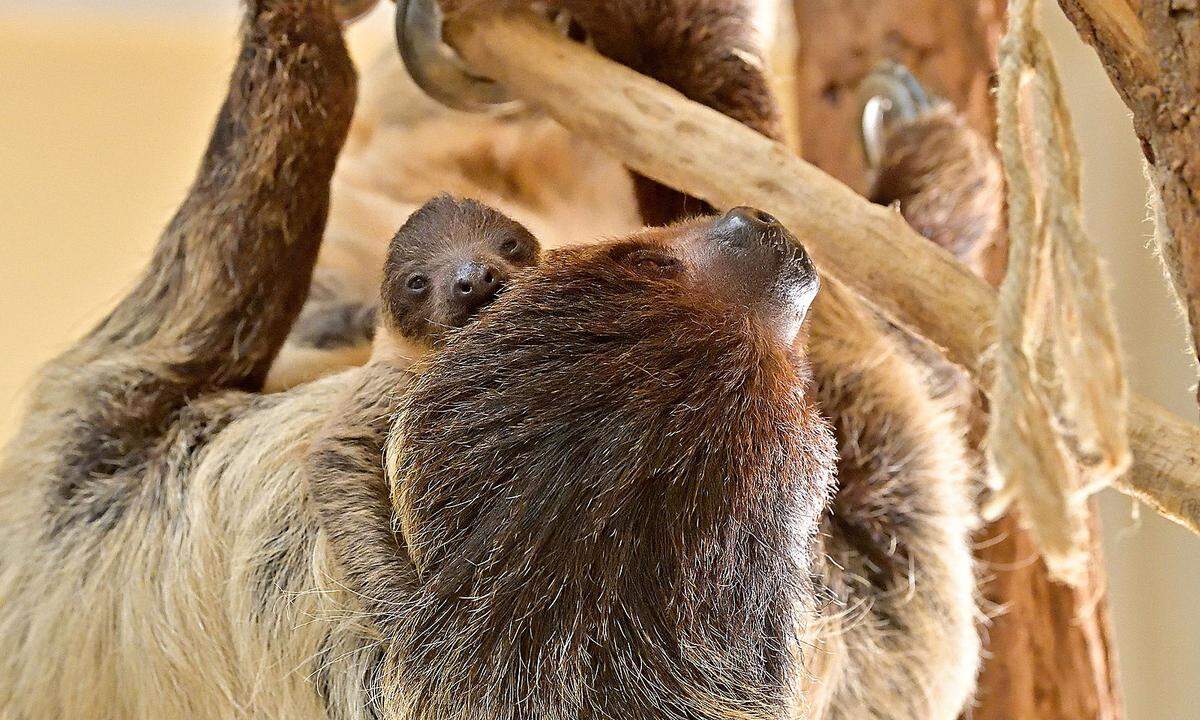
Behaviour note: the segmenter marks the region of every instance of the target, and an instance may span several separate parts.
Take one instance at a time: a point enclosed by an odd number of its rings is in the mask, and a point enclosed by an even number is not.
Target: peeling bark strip
[[[1089,496],[1124,472],[1130,462],[1126,426],[1127,390],[1115,328],[1097,252],[1082,228],[1078,150],[1050,48],[1036,21],[1037,0],[1013,0],[1010,6],[1010,27],[1001,45],[998,108],[1000,149],[1008,182],[1010,248],[1008,273],[1001,285],[990,424],[986,443],[993,494],[984,516],[995,517],[1014,500],[1018,502],[1056,579],[1078,587],[1088,580]]]
[[[1158,242],[1168,251],[1161,254],[1171,276],[1180,280],[1181,287],[1175,287],[1187,312],[1194,351],[1200,356],[1200,157],[1200,39],[1200,0],[1058,0],[1064,12],[1075,25],[1082,38],[1095,48],[1117,90],[1133,114],[1134,126],[1152,170],[1150,174],[1163,207]]]
[[[563,38],[534,16],[506,12],[462,16],[447,29],[453,43],[471,66],[487,68],[487,75],[505,83],[513,93],[544,110],[572,131],[599,144],[635,170],[723,208],[747,203],[774,213],[798,235],[825,274],[857,292],[887,316],[927,337],[985,387],[988,375],[983,358],[995,339],[992,323],[997,304],[995,291],[907,225],[899,213],[877,206],[799,158],[782,145],[726,117]],[[1130,422],[1134,460],[1132,468],[1115,486],[1150,503],[1163,515],[1200,534],[1200,430],[1147,399],[1131,397]]]

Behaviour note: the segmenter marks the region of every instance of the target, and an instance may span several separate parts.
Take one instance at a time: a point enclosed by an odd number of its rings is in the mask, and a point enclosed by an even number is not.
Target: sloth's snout
[[[727,236],[730,242],[739,243],[751,243],[777,232],[786,232],[782,224],[773,216],[766,212],[752,207],[742,206],[734,208],[718,219],[714,229]]]
[[[467,314],[473,313],[496,298],[508,276],[507,272],[498,264],[479,260],[472,260],[461,265],[454,276],[450,302],[461,312]]]
[[[791,332],[798,328],[816,295],[820,283],[816,269],[804,248],[790,231],[774,216],[757,208],[743,206],[734,208],[712,222],[710,232],[730,283],[740,287],[741,294],[751,301],[760,301],[763,306],[776,312]]]
[[[760,272],[779,272],[789,275],[815,275],[815,269],[805,250],[791,232],[774,216],[757,208],[742,206],[734,208],[714,221],[711,231],[718,245],[723,252],[745,265],[747,270],[756,270]]]

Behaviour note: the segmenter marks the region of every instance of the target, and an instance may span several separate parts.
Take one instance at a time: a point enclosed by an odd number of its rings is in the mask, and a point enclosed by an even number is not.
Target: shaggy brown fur
[[[203,437],[221,424],[226,400],[213,397],[224,390],[258,391],[306,296],[329,206],[329,180],[349,126],[355,99],[355,74],[333,19],[303,0],[251,2],[245,44],[196,182],[158,245],[143,277],[105,320],[66,355],[51,365],[36,397],[47,395],[77,399],[61,408],[60,468],[55,469],[49,513],[61,530],[80,520],[115,519],[146,471],[171,473],[175,468],[163,456],[173,445],[186,456]],[[206,403],[211,399],[221,409],[211,418]]]
[[[320,587],[313,576],[315,527],[307,521],[303,497],[289,481],[286,458],[306,442],[303,410],[271,417],[272,405],[255,394],[304,301],[325,222],[331,174],[352,117],[357,81],[328,0],[255,0],[249,3],[242,51],[198,177],[159,243],[145,275],[102,323],[43,372],[0,476],[0,718],[320,717],[323,705],[305,670],[323,642],[319,635],[295,631],[319,602],[288,600],[290,594]],[[326,640],[331,652],[348,653],[333,638]]]
[[[529,277],[431,360],[420,379],[382,362],[272,397],[253,394],[300,308],[319,239],[331,172],[354,102],[354,76],[327,0],[254,0],[231,92],[199,178],[159,247],[147,276],[100,327],[47,369],[0,474],[0,718],[404,718],[439,711],[461,678],[496,681],[464,696],[478,707],[528,685],[517,657],[535,659],[581,681],[539,696],[567,718],[586,688],[640,687],[654,694],[597,697],[598,709],[654,717],[676,687],[676,716],[702,717],[733,705],[747,717],[954,718],[969,694],[977,657],[960,440],[950,414],[926,398],[915,370],[876,322],[833,285],[814,306],[808,350],[816,396],[837,434],[839,489],[815,547],[806,542],[824,481],[814,463],[829,451],[793,360],[738,324],[718,284],[673,305],[666,290],[645,304],[613,300],[635,281],[592,261],[587,249]],[[648,637],[606,636],[612,644],[541,646],[501,625],[558,632],[556,599],[594,602],[590,617],[618,617],[635,578],[652,579],[637,625]],[[567,311],[576,273],[599,293],[591,316]],[[806,604],[829,595],[814,621],[797,612],[799,643],[789,643],[787,599]],[[582,555],[531,553],[562,533]],[[798,652],[800,692],[788,695],[785,650]],[[738,492],[678,496],[680,488],[709,488],[716,473]],[[688,482],[628,484],[666,467]],[[582,488],[575,471],[609,469],[604,485]],[[328,472],[306,479],[303,462],[320,436],[316,458]],[[828,593],[805,592],[798,572],[810,566]],[[463,483],[492,482],[500,492],[491,502],[457,483]],[[474,451],[454,435],[456,427],[489,441]],[[507,412],[495,417],[470,411],[481,400]],[[628,351],[611,357],[595,347],[609,341]],[[454,393],[468,372],[477,382],[465,396]],[[517,378],[507,371],[532,364],[539,371]],[[418,617],[450,632],[431,637]],[[526,586],[477,579],[526,578]],[[494,557],[507,572],[485,573]],[[478,453],[503,446],[508,457]]]

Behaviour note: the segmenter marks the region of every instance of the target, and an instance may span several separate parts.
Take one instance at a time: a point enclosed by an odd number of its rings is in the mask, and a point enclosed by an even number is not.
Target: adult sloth
[[[729,246],[778,248],[752,267],[729,259],[718,223],[701,222],[563,257],[529,277],[442,353],[407,395],[406,376],[375,365],[280,395],[255,394],[305,297],[328,202],[329,179],[353,109],[354,76],[328,0],[252,0],[238,68],[195,187],[166,231],[142,280],[105,321],[46,369],[0,477],[0,717],[37,718],[450,717],[479,707],[500,717],[779,717],[795,711],[839,717],[953,717],[969,692],[977,653],[957,434],[944,411],[925,400],[917,373],[876,326],[834,288],[815,309],[809,353],[817,395],[839,439],[841,457],[832,514],[820,516],[832,448],[805,385],[804,358],[789,339],[799,319],[802,264],[789,246],[744,239]],[[488,618],[533,631],[522,608],[539,611],[537,632],[581,639],[557,670],[573,683],[524,676],[540,636],[507,635]],[[574,626],[549,589],[654,623]],[[737,69],[739,93],[696,96],[744,119],[746,108],[770,108],[761,79]],[[614,554],[598,567],[573,567],[574,588],[537,583],[562,576],[571,548],[554,539],[608,544]],[[662,67],[727,56],[701,32],[703,54],[684,41],[647,50]],[[665,272],[683,266],[695,284],[637,276],[640,259],[618,249],[648,244],[666,248],[644,261]],[[548,489],[550,459],[574,463],[598,483]],[[544,378],[565,372],[567,348],[588,347],[584,380],[547,387]],[[617,3],[658,29],[675,14],[667,3]],[[322,435],[347,402],[359,401],[362,423],[338,436]],[[808,568],[838,599],[817,619],[802,611],[821,595],[805,582]],[[460,481],[501,480],[515,498],[464,495]],[[522,605],[518,585],[492,583],[491,570],[519,571],[537,596]],[[479,455],[454,428],[491,440],[500,454]],[[470,705],[450,705],[462,678],[490,683],[471,688]],[[413,617],[457,633],[437,647]],[[386,444],[393,447],[387,481],[377,465],[362,464]],[[489,599],[468,597],[463,588],[504,589]],[[617,650],[640,649],[636,662],[615,662]]]

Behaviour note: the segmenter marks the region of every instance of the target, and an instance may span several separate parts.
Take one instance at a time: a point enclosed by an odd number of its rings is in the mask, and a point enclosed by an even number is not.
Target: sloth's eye
[[[414,274],[408,278],[406,285],[409,291],[416,293],[418,292],[422,292],[428,287],[428,279],[424,276],[420,274]]]
[[[631,253],[627,258],[627,262],[640,272],[664,275],[677,273],[680,268],[680,262],[674,258],[655,251],[641,250]]]
[[[503,253],[510,256],[516,254],[520,246],[517,240],[513,239],[509,239],[504,242],[500,248]]]

